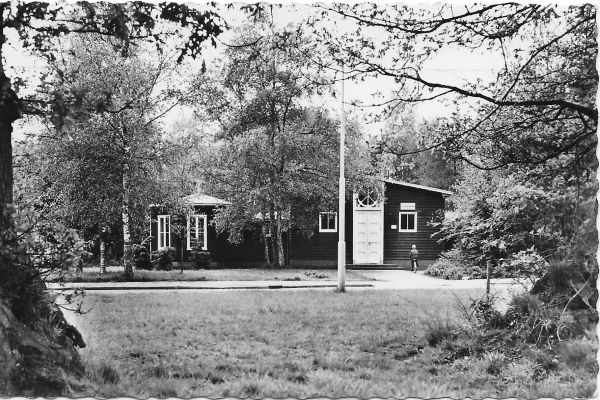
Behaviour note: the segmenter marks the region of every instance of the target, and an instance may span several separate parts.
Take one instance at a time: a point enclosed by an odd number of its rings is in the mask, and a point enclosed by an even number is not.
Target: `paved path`
[[[55,283],[50,283],[46,285],[51,290],[74,289],[84,289],[88,291],[139,290],[217,290],[266,289],[298,289],[321,288],[332,288],[336,287],[336,282],[329,280],[283,281],[279,280],[237,280],[235,281],[161,281],[139,282],[88,282],[59,284]],[[374,281],[352,281],[346,285],[351,287],[374,288]]]
[[[54,283],[48,284],[49,289],[67,289],[82,288],[88,290],[152,290],[165,289],[178,290],[195,289],[199,290],[210,289],[270,289],[335,287],[336,281],[328,279],[302,280],[297,281],[277,280],[247,280],[225,281],[159,281],[137,282],[105,282],[71,283],[60,284]],[[354,280],[346,282],[349,288],[388,289],[397,290],[420,289],[429,289],[436,290],[485,289],[486,279],[460,280],[446,280],[435,278],[425,275],[421,272],[416,274],[409,271],[399,270],[361,270],[361,275],[370,280]],[[496,289],[503,287],[525,288],[513,279],[492,279],[492,287]]]
[[[422,272],[414,273],[404,270],[376,270],[370,271],[361,271],[361,275],[371,279],[375,279],[379,289],[385,289],[464,289],[485,288],[486,283],[486,279],[458,280],[444,280],[426,275]],[[492,279],[493,285],[512,285],[515,283],[513,279]]]

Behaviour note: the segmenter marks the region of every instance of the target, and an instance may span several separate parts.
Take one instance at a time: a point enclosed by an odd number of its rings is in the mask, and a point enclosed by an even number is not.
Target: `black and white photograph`
[[[595,3],[420,1],[306,2],[52,1],[0,0],[0,397],[86,398],[476,398],[596,398],[598,394],[598,285],[597,15]]]

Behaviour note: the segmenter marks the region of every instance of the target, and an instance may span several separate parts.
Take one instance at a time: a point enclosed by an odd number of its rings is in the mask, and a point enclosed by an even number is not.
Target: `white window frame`
[[[195,221],[196,235],[196,241],[199,237],[199,219],[202,218],[203,222],[203,227],[202,225],[203,233],[203,243],[202,250],[207,250],[207,214],[192,214],[187,216],[187,250],[192,250],[191,246],[191,242],[190,227],[192,217]]]
[[[403,211],[415,211],[416,209],[416,204],[413,202],[401,202],[400,205],[400,210]]]
[[[170,230],[171,226],[170,219],[170,215],[158,215],[157,218],[157,248],[160,249],[164,247],[171,247],[171,234]],[[161,231],[161,220],[165,220],[165,225],[168,226],[168,231]],[[166,243],[168,237],[168,244]]]
[[[327,212],[320,212],[319,215],[319,222],[318,220],[319,228],[319,232],[322,233],[320,232],[328,233],[337,232],[338,222],[337,212],[334,212],[331,211]],[[329,222],[329,215],[333,214],[334,216],[334,227],[333,229],[323,228],[321,224],[322,220],[322,215],[325,215],[323,214],[328,215],[328,219],[327,222]]]
[[[401,232],[417,232],[418,220],[418,215],[417,211],[400,211],[399,214],[398,227],[398,231]],[[414,215],[414,229],[402,229],[401,226],[401,219],[402,215]]]

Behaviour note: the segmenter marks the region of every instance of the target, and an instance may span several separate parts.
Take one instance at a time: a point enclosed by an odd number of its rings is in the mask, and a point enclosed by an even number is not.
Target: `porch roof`
[[[428,191],[440,193],[444,195],[449,195],[453,194],[453,193],[447,190],[421,185],[395,180],[393,179],[380,177],[379,180],[389,183],[402,186],[414,188]]]
[[[207,206],[231,205],[232,203],[228,201],[217,198],[206,194],[200,193],[196,193],[184,197],[183,202],[188,205]]]

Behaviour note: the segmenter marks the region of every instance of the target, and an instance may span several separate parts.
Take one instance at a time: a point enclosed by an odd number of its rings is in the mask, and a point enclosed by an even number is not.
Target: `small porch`
[[[227,201],[204,194],[198,193],[184,197],[180,205],[176,207],[169,207],[162,205],[152,205],[150,211],[150,234],[152,238],[150,242],[150,251],[154,252],[164,248],[171,249],[175,263],[174,267],[179,267],[180,263],[187,264],[193,264],[198,256],[209,259],[205,262],[210,262],[210,255],[213,248],[217,247],[217,234],[210,222],[214,217],[215,211],[220,207],[232,204]]]

